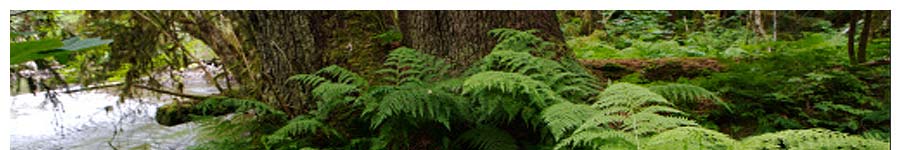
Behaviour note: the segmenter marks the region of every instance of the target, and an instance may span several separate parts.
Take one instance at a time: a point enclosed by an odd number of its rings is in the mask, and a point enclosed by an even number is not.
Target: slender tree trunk
[[[857,62],[860,63],[865,63],[866,61],[866,52],[867,44],[869,40],[872,21],[872,11],[868,10],[866,10],[864,15],[864,25],[860,35],[861,37],[859,45],[857,52]]]
[[[751,16],[753,19],[753,29],[762,37],[767,37],[766,32],[764,28],[763,19],[761,10],[754,10],[752,11],[751,12]]]
[[[856,59],[856,53],[854,53],[855,37],[856,27],[857,13],[858,12],[855,11],[851,12],[851,14],[849,23],[848,36],[848,55],[850,59],[850,63],[855,66],[857,62]]]
[[[583,12],[582,10],[582,15],[581,34],[584,35],[589,35],[593,32],[595,28],[594,27],[595,22],[594,13],[592,10],[584,10]]]
[[[399,11],[399,17],[401,30],[404,34],[403,45],[443,58],[456,65],[454,69],[457,73],[489,53],[498,40],[489,36],[488,31],[497,28],[512,28],[521,30],[536,29],[541,30],[537,35],[551,42],[564,43],[564,38],[561,31],[554,11]],[[568,51],[560,48],[561,54],[568,55]]]

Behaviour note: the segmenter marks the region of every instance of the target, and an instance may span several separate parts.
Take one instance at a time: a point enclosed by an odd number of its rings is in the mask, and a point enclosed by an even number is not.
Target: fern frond
[[[740,144],[741,149],[755,150],[760,149],[801,149],[805,150],[810,149],[845,149],[858,150],[881,149],[888,149],[891,144],[872,139],[867,139],[857,136],[853,136],[838,132],[816,128],[818,129],[795,130],[787,130],[774,133],[770,133],[749,137],[742,140]]]
[[[299,74],[291,76],[287,79],[290,81],[297,81],[301,83],[303,85],[307,87],[315,87],[322,83],[327,82],[328,82],[328,79],[316,75],[308,74]]]
[[[531,52],[537,50],[542,50],[546,47],[553,45],[553,43],[544,41],[543,39],[533,34],[539,32],[538,30],[531,30],[521,31],[513,29],[504,28],[489,30],[489,34],[499,39],[499,41],[492,51],[503,50],[510,50],[520,52]]]
[[[589,73],[584,70],[572,69],[567,68],[556,61],[546,58],[536,57],[526,51],[519,51],[500,48],[493,51],[478,62],[475,67],[472,67],[468,72],[500,71],[514,73],[518,73],[539,81],[543,82],[564,98],[575,101],[583,101],[596,94],[599,87],[597,80]],[[505,31],[500,35],[507,36],[517,36],[515,35],[507,35],[505,30],[499,29],[496,31]],[[498,48],[503,46],[498,44]],[[529,33],[520,33],[523,34],[531,34]]]
[[[612,109],[623,110],[618,112],[609,113],[615,115],[620,115],[629,118],[622,122],[625,130],[641,136],[666,130],[672,128],[682,126],[692,126],[697,124],[690,120],[677,117],[663,116],[663,114],[678,114],[683,112],[668,106],[672,105],[663,97],[643,87],[628,83],[617,83],[610,86],[598,96],[601,97],[592,107],[599,110]],[[628,109],[621,109],[623,107]]]
[[[305,137],[321,136],[330,137],[339,136],[338,131],[332,128],[316,119],[309,117],[300,116],[291,120],[285,125],[280,128],[273,133],[265,137],[266,144],[270,144],[277,143],[288,140],[294,140],[290,137],[298,136]]]
[[[663,132],[644,140],[641,147],[645,149],[656,150],[700,150],[698,149],[707,150],[730,150],[735,148],[734,145],[738,143],[729,136],[716,131],[698,127],[681,127]]]
[[[543,83],[532,79],[521,74],[495,71],[486,71],[474,75],[468,78],[463,84],[463,94],[472,97],[473,111],[474,109],[476,114],[482,115],[475,121],[480,122],[490,120],[496,120],[504,118],[508,121],[520,116],[526,120],[535,121],[535,116],[539,110],[552,104],[563,101],[559,96]]]
[[[597,110],[592,108],[587,105],[581,105],[575,104],[568,102],[562,102],[549,107],[548,107],[543,110],[541,115],[551,132],[554,136],[557,141],[562,138],[565,133],[581,125],[589,118],[593,115],[598,114]]]
[[[682,126],[696,126],[697,124],[691,120],[681,117],[669,116],[675,114],[682,114],[684,113],[671,107],[669,102],[661,96],[652,92],[645,88],[637,85],[626,83],[617,83],[609,86],[606,90],[599,94],[599,99],[593,105],[575,104],[565,102],[549,107],[542,113],[542,117],[550,130],[556,138],[566,137],[557,144],[557,148],[568,147],[591,146],[595,148],[606,147],[627,148],[641,146],[639,138]],[[569,136],[565,136],[569,130],[573,130]]]
[[[447,72],[451,66],[441,59],[431,55],[425,54],[409,48],[403,47],[394,50],[389,53],[384,64],[385,68],[377,71],[376,74],[381,74],[385,76],[383,80],[398,85],[410,82],[424,82],[437,81],[445,78]]]
[[[353,85],[357,87],[368,87],[368,81],[362,77],[355,73],[342,67],[336,65],[332,65],[321,69],[316,72],[315,75],[323,77],[330,77],[333,82]]]
[[[616,130],[597,128],[592,128],[583,131],[575,133],[559,142],[554,149],[562,149],[566,147],[582,147],[586,146],[592,149],[614,149],[636,149],[637,146],[636,143],[639,143],[638,137],[632,135],[628,133]]]
[[[515,139],[507,132],[497,128],[490,126],[479,126],[479,127],[471,129],[461,134],[458,140],[460,142],[466,144],[473,149],[490,150],[515,150],[519,149]]]
[[[374,128],[379,126],[386,120],[393,118],[399,121],[408,121],[408,119],[417,119],[434,121],[442,124],[449,129],[450,120],[454,112],[458,112],[461,108],[459,101],[463,98],[451,93],[441,87],[430,84],[407,83],[399,86],[384,86],[376,87],[365,96],[370,103],[364,112],[364,114],[373,114],[371,127]]]
[[[689,84],[673,83],[661,85],[656,85],[648,87],[648,89],[664,97],[668,100],[674,103],[691,103],[712,102],[722,106],[729,110],[730,108],[727,103],[723,101],[713,92],[711,92],[701,87]]]

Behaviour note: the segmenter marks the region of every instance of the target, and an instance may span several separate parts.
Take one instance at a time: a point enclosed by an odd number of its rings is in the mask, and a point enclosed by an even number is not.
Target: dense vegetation
[[[191,121],[200,122],[209,141],[191,148],[198,149],[888,149],[890,140],[890,64],[889,14],[879,11],[754,11],[555,11],[565,42],[555,41],[542,30],[492,29],[487,34],[494,42],[478,60],[460,60],[481,52],[466,52],[460,57],[434,50],[415,49],[401,43],[410,31],[389,27],[381,33],[362,32],[373,41],[358,54],[324,56],[324,60],[350,58],[347,62],[325,65],[314,71],[293,73],[288,77],[272,83],[284,84],[290,96],[258,96],[273,85],[255,84],[251,87],[216,87],[224,93],[214,96],[194,96],[171,92],[194,100],[177,102],[160,108],[157,115],[159,123],[170,125]],[[60,55],[26,56],[37,63],[56,62],[69,65],[59,74],[46,65],[38,69],[49,69],[63,83],[85,79],[126,82],[123,90],[132,91],[130,84],[156,85],[135,87],[166,92],[180,89],[154,89],[170,82],[159,83],[148,71],[177,71],[196,59],[192,54],[206,51],[201,42],[182,32],[175,22],[163,30],[115,21],[116,17],[147,15],[157,18],[171,17],[176,22],[194,19],[204,13],[152,12],[136,11],[132,13],[89,12],[98,24],[126,26],[134,32],[172,33],[151,40],[152,45],[125,45],[115,42],[110,46],[99,46],[110,42],[89,38],[73,62]],[[243,62],[248,68],[232,67],[234,74],[212,77],[214,81],[232,76],[265,72],[267,63]],[[94,62],[87,57],[129,56],[141,62],[115,63],[118,59]],[[142,46],[167,49],[163,51],[116,52],[109,47],[138,48]],[[32,37],[15,40],[14,51],[40,38]],[[25,75],[18,75],[24,85],[45,84]],[[52,32],[65,23],[35,26]],[[370,19],[365,12],[335,14]],[[57,52],[66,48],[42,47],[28,49]],[[42,37],[63,38],[71,35],[49,32]],[[244,50],[248,53],[266,58],[265,51]],[[27,65],[13,65],[14,73],[29,69]],[[386,49],[383,59],[373,58],[378,49]],[[399,21],[405,13],[394,13],[393,24]],[[249,82],[264,80],[259,76],[246,76]],[[178,80],[173,74],[159,74],[167,79]],[[255,15],[242,11],[237,18]],[[296,99],[271,100],[277,98],[300,97]],[[847,14],[849,18],[828,18]],[[148,75],[151,81],[137,81]],[[273,16],[259,15],[248,20]],[[117,64],[108,68],[97,64]],[[145,62],[148,66],[130,66]],[[101,27],[84,27],[93,31]],[[853,35],[860,26],[861,34]]]

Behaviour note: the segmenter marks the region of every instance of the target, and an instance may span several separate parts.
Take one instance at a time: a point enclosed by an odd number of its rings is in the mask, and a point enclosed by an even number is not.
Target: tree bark
[[[595,19],[594,14],[592,10],[584,10],[583,12],[582,10],[582,15],[581,34],[584,35],[590,35],[594,30]]]
[[[868,10],[866,10],[864,15],[864,25],[860,35],[861,37],[859,45],[857,52],[857,62],[860,63],[866,62],[866,52],[867,44],[869,40],[872,21],[872,11]]]
[[[235,33],[243,45],[242,49],[249,54],[250,76],[256,78],[251,82],[243,82],[244,91],[269,104],[274,104],[290,114],[298,114],[310,109],[316,103],[309,101],[301,92],[301,87],[297,83],[286,81],[289,77],[298,74],[311,73],[330,65],[339,65],[364,75],[378,67],[386,54],[386,50],[376,44],[371,37],[382,32],[389,30],[384,11],[234,11],[226,13],[229,18],[234,21]]]
[[[540,30],[538,36],[555,43],[564,43],[564,38],[554,11],[400,11],[399,16],[401,31],[405,35],[402,44],[425,53],[444,58],[456,66],[453,72],[457,72],[467,68],[475,61],[488,54],[493,47],[497,43],[497,39],[489,35],[488,31],[498,28],[510,28],[522,30],[536,29]],[[568,51],[560,50],[564,54],[568,54]]]
[[[851,14],[849,23],[848,36],[848,56],[850,59],[850,63],[853,65],[857,64],[857,62],[854,51],[855,40],[856,24],[856,19],[857,13],[858,12],[855,11],[851,12]]]

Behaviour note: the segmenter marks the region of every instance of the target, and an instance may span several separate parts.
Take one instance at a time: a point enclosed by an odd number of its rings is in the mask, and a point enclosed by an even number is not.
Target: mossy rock
[[[156,122],[162,125],[168,126],[172,126],[192,121],[191,120],[190,115],[193,111],[192,104],[175,103],[171,103],[162,106],[158,108],[156,114],[155,118]]]

